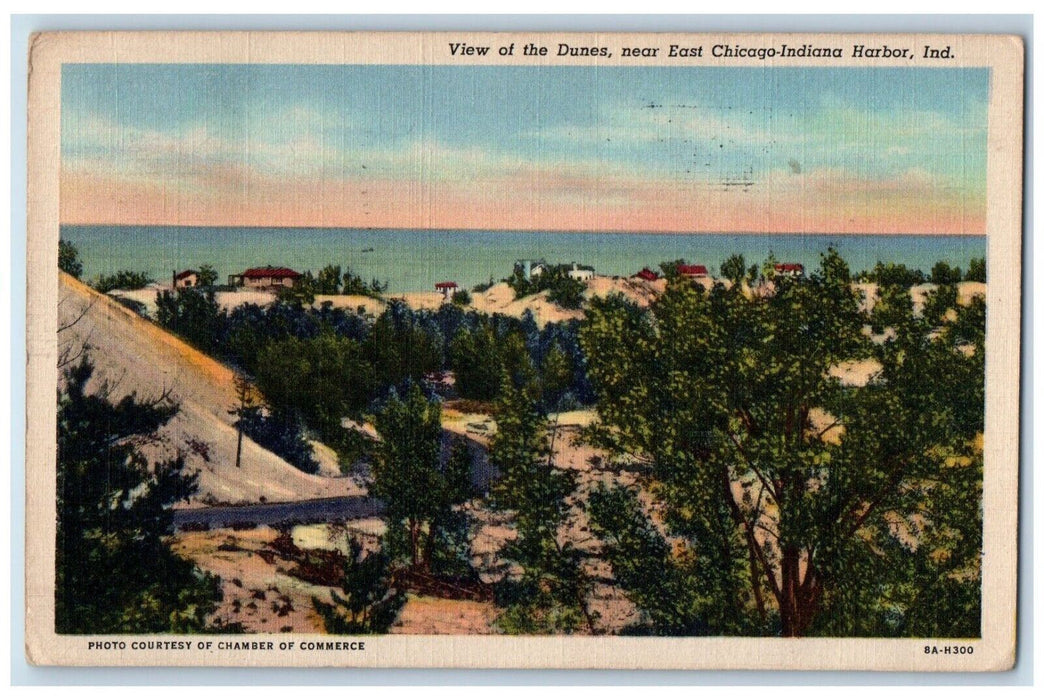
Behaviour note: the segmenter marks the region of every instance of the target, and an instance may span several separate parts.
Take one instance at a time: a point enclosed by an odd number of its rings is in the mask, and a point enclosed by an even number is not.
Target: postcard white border
[[[987,228],[990,283],[988,290],[986,464],[984,486],[986,563],[983,568],[983,637],[972,656],[924,656],[924,640],[684,638],[367,637],[367,653],[333,660],[292,650],[246,661],[256,665],[497,668],[848,669],[956,671],[1009,668],[1014,659],[1017,544],[1018,451],[1021,237],[1023,50],[1020,38],[1005,35],[904,35],[913,46],[932,41],[953,43],[959,58],[946,65],[992,67],[990,113]],[[57,280],[53,262],[57,243],[60,67],[63,62],[107,62],[438,63],[437,42],[491,39],[491,34],[188,32],[157,39],[155,33],[124,33],[61,33],[35,36],[31,55],[28,214],[27,378],[26,565],[26,637],[28,658],[37,663],[80,665],[243,665],[243,657],[214,651],[193,654],[182,660],[146,652],[86,654],[75,637],[53,635],[54,441]],[[824,36],[843,37],[845,43],[883,41],[882,35],[716,34],[699,37],[705,42],[724,39],[750,44],[822,42]],[[592,34],[543,34],[544,41],[593,40]],[[531,40],[534,33],[496,33],[497,42]],[[823,63],[751,60],[747,65],[819,65]],[[649,34],[642,38],[660,43],[693,35]],[[262,635],[271,639],[308,640],[305,635]],[[866,61],[832,60],[829,65],[867,65]],[[621,34],[601,33],[596,39],[619,41]],[[456,65],[479,64],[481,59],[452,60]],[[651,59],[627,65],[660,65],[663,61]],[[587,65],[619,65],[592,59]],[[165,640],[199,640],[165,635]],[[569,65],[586,65],[580,58]]]

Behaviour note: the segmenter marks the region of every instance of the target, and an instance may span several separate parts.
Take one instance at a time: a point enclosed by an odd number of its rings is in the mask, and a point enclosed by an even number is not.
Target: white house
[[[175,273],[173,276],[173,287],[177,289],[182,288],[196,287],[199,283],[199,273],[195,270],[188,269]]]
[[[579,266],[574,262],[571,269],[566,272],[569,278],[581,281],[587,281],[592,279],[594,275],[594,270],[589,268],[583,268]]]
[[[245,286],[251,288],[294,287],[301,274],[291,269],[283,267],[278,268],[269,266],[262,268],[251,268],[238,275],[229,275],[229,286]]]
[[[435,289],[443,295],[444,300],[448,300],[452,298],[453,294],[458,290],[458,286],[456,282],[448,281],[440,282],[435,284]]]

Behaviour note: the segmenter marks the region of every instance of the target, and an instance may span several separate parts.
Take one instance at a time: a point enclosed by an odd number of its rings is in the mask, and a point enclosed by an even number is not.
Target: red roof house
[[[435,283],[435,289],[443,294],[445,298],[449,299],[458,288],[457,282],[447,281]]]
[[[677,271],[680,276],[688,278],[701,278],[708,277],[709,275],[707,268],[703,265],[678,264]]]
[[[635,276],[646,281],[654,281],[658,279],[659,275],[655,272],[650,270],[646,267],[639,271]]]
[[[802,277],[804,274],[804,268],[802,264],[796,263],[776,263],[774,267],[775,272],[780,275],[792,277]]]

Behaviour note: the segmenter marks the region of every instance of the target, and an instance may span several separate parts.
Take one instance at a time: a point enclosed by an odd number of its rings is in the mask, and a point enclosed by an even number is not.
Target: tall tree
[[[236,468],[241,467],[241,463],[243,432],[243,419],[257,411],[257,406],[253,389],[245,375],[237,372],[234,376],[234,389],[236,396],[236,404],[233,408],[229,409],[229,413],[237,417],[236,423],[237,431]]]
[[[493,494],[493,506],[512,513],[517,536],[502,549],[501,556],[521,568],[522,574],[501,583],[501,604],[506,608],[498,624],[507,631],[525,634],[575,630],[586,627],[589,632],[595,632],[596,617],[587,604],[593,582],[583,569],[582,554],[562,532],[569,522],[567,499],[577,488],[572,475],[554,465],[554,441],[557,432],[539,410],[538,388],[532,385],[519,390],[506,374],[496,412],[497,431],[491,442],[490,461],[500,472]]]
[[[411,385],[401,400],[394,391],[374,417],[374,425],[382,438],[376,448],[372,493],[386,503],[389,530],[388,541],[393,551],[399,548],[396,543],[402,542],[412,567],[433,570],[433,562],[446,552],[436,551],[440,545],[458,541],[451,529],[461,524],[459,518],[452,517],[453,507],[463,495],[458,473],[451,482],[443,470],[441,458],[441,409],[438,401],[429,401],[418,385]],[[461,464],[454,464],[455,469],[461,469]]]
[[[681,626],[719,634],[949,634],[978,624],[967,603],[962,616],[933,620],[934,628],[917,617],[916,591],[957,588],[972,602],[979,582],[975,550],[982,528],[971,514],[978,509],[983,376],[977,352],[950,332],[936,333],[897,297],[877,320],[895,331],[879,344],[869,343],[862,331],[871,318],[861,311],[845,262],[832,250],[807,280],[776,279],[773,294],[754,297],[717,285],[708,293],[689,285],[672,285],[648,313],[619,298],[594,303],[581,332],[607,444],[648,464],[664,530],[644,528],[641,511],[622,519],[595,511],[596,524],[612,544],[617,563],[624,571],[658,537],[678,548],[677,570],[696,585],[674,588],[681,599],[666,602],[634,587],[634,598],[659,607],[645,611],[660,627]],[[872,358],[882,367],[862,386],[845,386],[833,377],[835,368]],[[617,495],[617,503],[637,509],[637,502]]]

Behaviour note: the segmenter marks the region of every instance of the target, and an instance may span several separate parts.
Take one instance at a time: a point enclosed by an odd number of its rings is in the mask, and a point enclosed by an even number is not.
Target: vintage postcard
[[[1003,35],[392,33],[164,33],[36,34],[30,51],[26,655],[33,664],[531,668],[1005,670],[1015,663],[1023,86],[1023,41]]]

